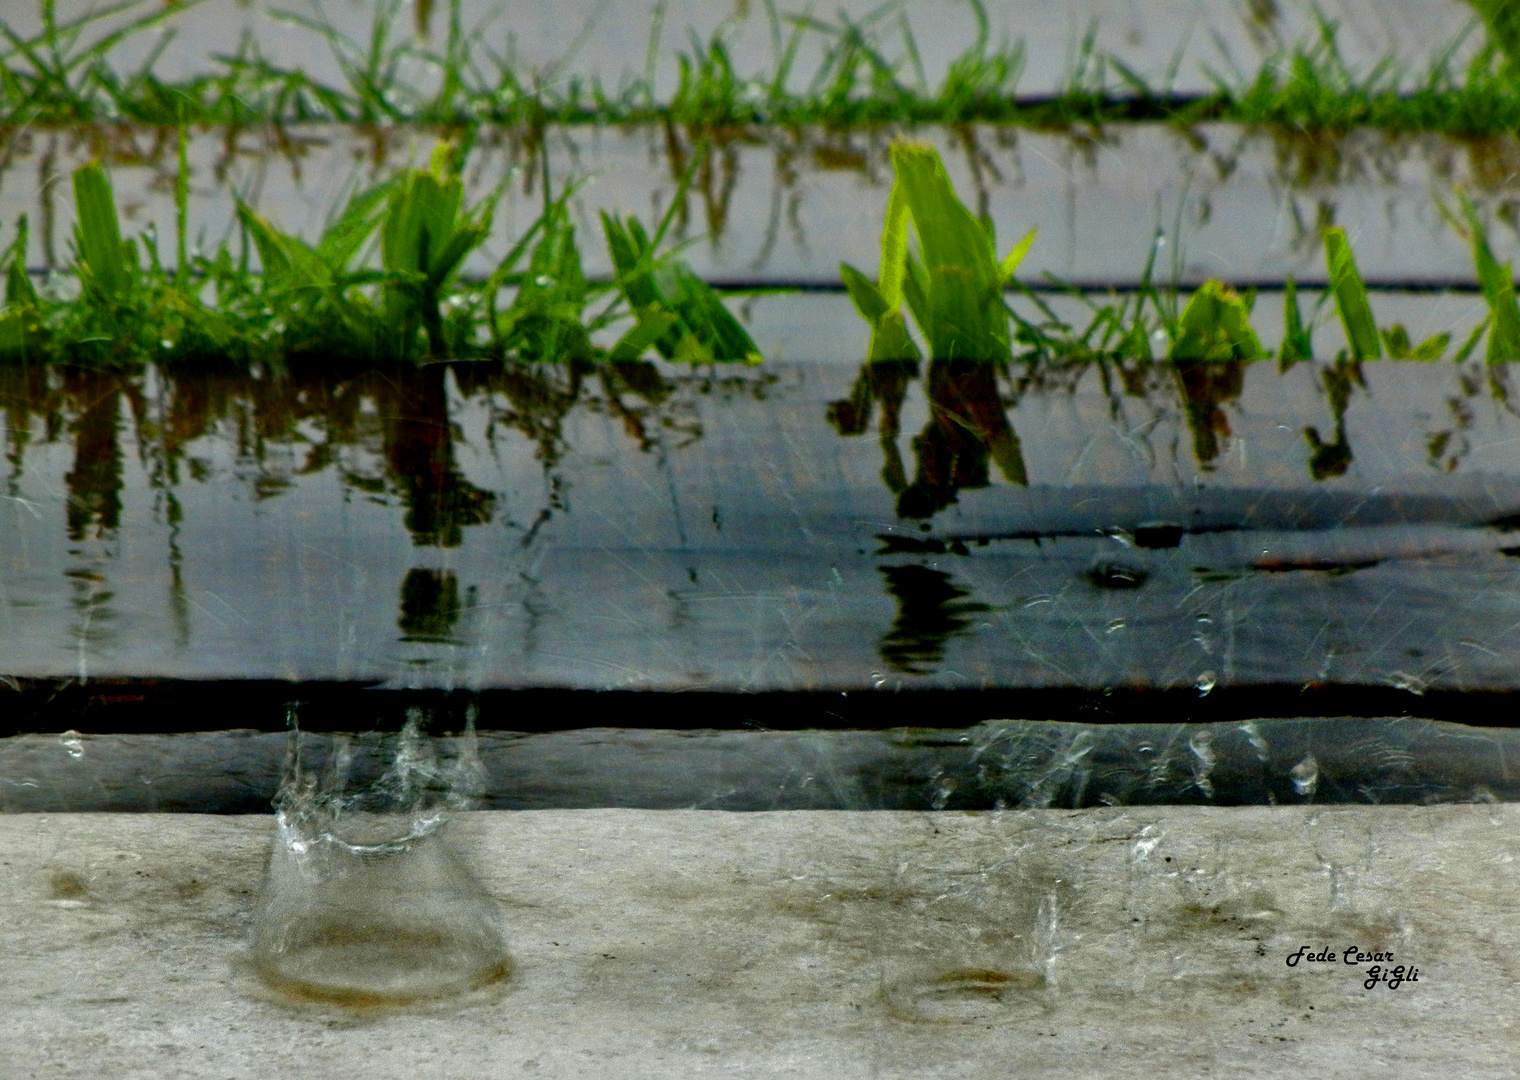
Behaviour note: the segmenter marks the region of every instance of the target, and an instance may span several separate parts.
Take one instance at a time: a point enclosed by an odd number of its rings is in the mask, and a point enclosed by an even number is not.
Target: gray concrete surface
[[[276,1000],[248,972],[241,953],[272,836],[271,819],[152,815],[13,815],[0,818],[0,1077],[610,1077],[1419,1076],[1510,1077],[1516,1075],[1520,814],[1509,804],[1425,807],[1126,808],[974,814],[809,812],[762,814],[604,810],[473,814],[454,833],[504,912],[515,968],[508,981],[464,999],[411,1010],[359,1013]],[[1368,967],[1341,963],[1346,946],[1387,952],[1418,971],[1417,981],[1364,988]],[[1303,946],[1334,949],[1335,963],[1284,962]]]

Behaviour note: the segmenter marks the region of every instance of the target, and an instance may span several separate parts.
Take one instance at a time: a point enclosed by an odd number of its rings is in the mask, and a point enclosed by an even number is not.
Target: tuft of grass
[[[872,327],[871,359],[879,360],[917,360],[918,350],[908,336],[900,313],[904,299],[935,360],[1002,361],[1010,357],[1009,315],[1002,293],[1037,235],[1032,231],[1001,260],[996,257],[991,223],[979,219],[957,198],[938,152],[928,144],[899,140],[890,148],[895,175],[882,237],[882,269],[875,285],[847,263],[840,269],[857,309]],[[917,245],[909,244],[909,222]]]
[[[487,358],[591,364],[632,362],[649,355],[687,364],[759,363],[759,349],[722,300],[664,241],[680,206],[679,195],[652,232],[633,216],[601,215],[601,230],[615,271],[611,281],[588,281],[568,203],[577,185],[546,195],[543,211],[485,280],[463,280],[458,268],[484,237],[502,188],[473,207],[464,206],[460,150],[445,142],[427,170],[411,169],[353,194],[313,243],[288,233],[244,204],[237,207],[237,232],[209,254],[190,252],[166,270],[152,225],[135,237],[123,236],[107,172],[97,161],[77,169],[72,180],[78,215],[70,271],[38,290],[25,272],[26,221],[0,259],[6,298],[0,313],[0,360],[10,363],[68,363],[127,368],[150,360],[218,367],[245,365],[280,373],[301,365],[402,364]],[[1096,363],[1131,386],[1156,362],[1154,342],[1174,369],[1246,363],[1266,356],[1251,322],[1252,299],[1210,280],[1184,298],[1176,279],[1164,289],[1151,283],[1158,245],[1151,250],[1138,294],[1106,302],[1074,292],[1091,313],[1085,325],[1068,323],[1014,276],[1037,234],[1033,229],[1001,257],[991,228],[960,200],[935,149],[902,139],[892,146],[894,180],[882,233],[882,258],[876,280],[842,265],[843,284],[872,331],[866,355],[885,384],[914,369],[925,352],[934,363],[1005,368],[1016,355],[1030,374]],[[1329,227],[1323,234],[1331,285],[1319,304],[1334,302],[1350,346],[1344,361],[1352,366],[1376,359],[1430,361],[1444,358],[1454,338],[1442,333],[1415,344],[1402,326],[1378,327],[1345,231]],[[1453,359],[1465,362],[1487,335],[1487,359],[1496,364],[1520,359],[1520,313],[1510,267],[1497,264],[1475,209],[1463,195],[1460,215],[1447,217],[1469,235],[1489,314],[1466,338]],[[1277,358],[1283,367],[1311,358],[1313,318],[1305,320],[1291,281],[1284,300],[1287,332]],[[188,168],[182,152],[176,185],[176,250],[186,251]],[[1008,292],[1022,292],[1037,314],[1028,318],[1008,302]],[[681,180],[682,193],[703,164],[699,154]]]
[[[1181,52],[1154,86],[1121,60],[1098,50],[1091,30],[1077,49],[1065,86],[1055,95],[1020,95],[1025,52],[1022,42],[993,43],[983,0],[969,0],[976,33],[933,86],[923,66],[910,7],[901,0],[888,0],[859,18],[780,12],[774,0],[763,0],[772,42],[770,66],[748,73],[736,68],[728,19],[705,39],[692,34],[672,48],[664,41],[664,5],[657,6],[644,73],[613,88],[570,67],[571,58],[591,23],[559,62],[542,71],[530,71],[514,58],[510,33],[489,18],[470,28],[463,21],[462,0],[449,0],[445,32],[438,41],[404,32],[403,0],[377,0],[368,33],[360,41],[345,37],[314,0],[308,12],[281,11],[285,33],[309,36],[330,52],[342,78],[330,83],[268,60],[251,38],[190,77],[167,81],[153,69],[176,20],[200,1],[127,0],[67,21],[57,19],[53,0],[38,0],[42,30],[26,38],[0,19],[0,125],[124,121],[150,125],[333,122],[376,124],[606,124],[659,121],[708,129],[749,125],[963,124],[977,121],[1044,127],[1151,121],[1186,125],[1206,121],[1269,125],[1296,131],[1343,131],[1358,127],[1468,135],[1507,134],[1520,128],[1520,80],[1514,79],[1514,16],[1493,14],[1510,5],[1483,0],[1489,39],[1458,68],[1471,27],[1456,36],[1422,72],[1410,72],[1389,56],[1362,72],[1350,67],[1338,46],[1339,24],[1322,17],[1313,35],[1268,57],[1255,73],[1212,74],[1212,92],[1182,95],[1173,90]],[[138,70],[123,72],[112,66],[113,49],[132,37],[157,31],[164,35]],[[677,75],[675,91],[662,99],[656,92],[660,56],[672,55]],[[820,59],[811,71],[802,70],[798,58],[815,51]]]
[[[411,169],[353,194],[314,244],[286,232],[242,203],[236,209],[242,255],[235,258],[227,240],[211,256],[185,253],[185,198],[177,202],[176,245],[182,260],[170,271],[163,267],[152,226],[139,238],[123,238],[108,174],[97,161],[79,168],[72,179],[79,221],[72,247],[77,292],[36,290],[26,272],[26,219],[0,261],[7,287],[0,315],[0,362],[78,363],[127,369],[148,361],[289,371],[293,365],[412,364],[435,360],[508,359],[586,364],[635,362],[650,351],[689,364],[759,363],[758,349],[721,300],[674,252],[658,250],[670,218],[650,240],[637,219],[608,219],[607,239],[620,276],[608,283],[588,283],[567,206],[575,185],[546,200],[543,213],[484,282],[460,281],[458,267],[485,237],[500,190],[473,208],[464,208],[459,151],[444,142],[427,170]],[[595,333],[630,319],[634,323],[610,350],[592,343]],[[182,153],[178,191],[185,192],[187,167]],[[261,273],[249,267],[248,250],[257,251]],[[599,298],[609,301],[593,315],[587,308]]]
[[[882,264],[875,283],[849,264],[841,264],[841,279],[856,309],[871,328],[868,364],[913,363],[921,356],[901,314],[905,301],[933,360],[1007,365],[1016,340],[1025,364],[1055,369],[1094,362],[1116,366],[1126,382],[1136,384],[1153,361],[1152,340],[1167,340],[1166,363],[1180,371],[1214,364],[1237,365],[1269,357],[1250,322],[1255,295],[1243,296],[1215,279],[1194,289],[1179,313],[1180,285],[1159,288],[1151,282],[1160,240],[1152,247],[1135,297],[1104,304],[1069,288],[1093,313],[1085,329],[1061,321],[1045,301],[1013,279],[1037,232],[1033,229],[1001,261],[996,258],[991,224],[976,218],[957,197],[938,153],[929,145],[899,139],[891,148],[894,176],[881,238]],[[1442,359],[1452,341],[1451,333],[1439,333],[1415,344],[1403,326],[1378,327],[1345,230],[1329,226],[1322,232],[1330,283],[1319,303],[1334,302],[1350,348],[1335,363],[1352,367],[1376,359],[1431,361]],[[1472,237],[1475,265],[1491,313],[1470,335],[1454,359],[1464,362],[1487,331],[1490,363],[1520,360],[1520,313],[1510,265],[1498,265],[1472,203],[1460,194],[1464,220],[1446,217]],[[1285,332],[1277,356],[1281,370],[1313,358],[1312,321],[1305,322],[1294,281],[1285,282]],[[1004,299],[1008,289],[1020,290],[1044,318],[1036,323],[1019,315]],[[852,418],[865,407],[852,405],[841,413],[841,430],[856,428]]]
[[[1249,301],[1218,281],[1207,281],[1192,294],[1179,320],[1167,359],[1175,365],[1256,360],[1267,355],[1249,324],[1251,305]]]

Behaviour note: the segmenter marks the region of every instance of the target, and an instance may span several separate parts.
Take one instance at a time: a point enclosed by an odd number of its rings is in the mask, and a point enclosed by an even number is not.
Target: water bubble
[[[1105,631],[1108,635],[1125,628],[1127,624],[1125,620],[1121,618],[1112,619],[1106,626]]]
[[[956,790],[956,781],[952,778],[944,778],[936,786],[931,803],[932,810],[943,810]]]
[[[1196,760],[1194,768],[1194,781],[1196,785],[1205,796],[1212,798],[1214,791],[1209,775],[1217,759],[1212,747],[1213,736],[1209,729],[1201,728],[1193,734],[1189,740],[1189,748]]]
[[[1198,691],[1200,696],[1207,696],[1215,687],[1217,683],[1217,675],[1211,670],[1207,670],[1200,674],[1195,682],[1195,686]]]
[[[1291,769],[1289,774],[1296,794],[1305,797],[1311,796],[1315,793],[1319,777],[1319,769],[1316,757],[1311,753],[1307,755]]]
[[[65,732],[59,736],[59,742],[71,758],[78,759],[82,757],[84,753],[82,738],[79,732],[71,729]]]
[[[1260,760],[1266,761],[1269,753],[1269,744],[1253,720],[1242,723],[1239,728],[1246,736],[1249,743],[1255,750]]]

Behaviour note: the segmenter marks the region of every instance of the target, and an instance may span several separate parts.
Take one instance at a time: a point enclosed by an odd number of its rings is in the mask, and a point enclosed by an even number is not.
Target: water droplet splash
[[[315,737],[301,731],[292,716],[286,769],[276,801],[277,837],[255,923],[252,953],[255,969],[268,985],[294,997],[352,1006],[397,1005],[464,992],[504,977],[510,969],[497,907],[444,836],[446,823],[478,794],[483,776],[475,744],[472,712],[462,733],[452,736],[430,735],[427,716],[413,709],[400,733]]]
[[[936,811],[944,809],[955,792],[957,787],[957,781],[952,777],[944,777],[939,779],[935,786],[934,794],[931,800],[931,808]]]
[[[1311,753],[1306,755],[1291,769],[1289,774],[1296,794],[1302,797],[1310,797],[1316,792],[1319,776],[1319,769],[1316,757]]]
[[[1194,783],[1206,797],[1212,798],[1215,790],[1209,776],[1217,759],[1213,746],[1213,735],[1209,729],[1204,728],[1195,732],[1189,739],[1189,749],[1194,757]]]

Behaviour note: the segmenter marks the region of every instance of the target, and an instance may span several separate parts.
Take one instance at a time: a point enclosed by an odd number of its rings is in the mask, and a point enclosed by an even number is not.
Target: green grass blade
[[[1311,334],[1303,321],[1296,295],[1296,283],[1290,276],[1285,282],[1284,308],[1285,320],[1285,334],[1278,354],[1279,369],[1284,372],[1300,361],[1311,361],[1313,357]]]
[[[284,234],[240,201],[237,212],[240,222],[252,237],[262,265],[266,292],[303,288],[325,288],[333,284],[333,277],[318,254],[298,238]]]
[[[1443,357],[1453,338],[1450,333],[1443,332],[1431,336],[1414,348],[1410,358],[1414,360],[1423,362],[1438,361]]]
[[[1355,361],[1378,359],[1382,353],[1379,335],[1374,322],[1366,290],[1358,271],[1343,228],[1336,226],[1325,229],[1324,242],[1333,295]]]
[[[35,309],[38,303],[38,295],[26,271],[26,261],[29,244],[29,223],[26,215],[21,215],[18,220],[15,239],[4,257],[6,268],[6,291],[5,302],[8,307]]]
[[[633,362],[639,359],[660,340],[668,335],[679,323],[679,317],[669,312],[655,311],[639,320],[620,337],[608,354],[609,361],[615,363]]]
[[[753,365],[761,362],[761,355],[749,335],[722,303],[714,291],[683,263],[676,261],[664,267],[658,277],[660,288],[685,329],[675,359],[698,363],[738,361]]]
[[[1038,227],[1031,229],[1011,251],[1004,258],[999,266],[999,277],[1000,283],[1006,283],[1012,279],[1018,267],[1027,255],[1038,233]]]
[[[873,326],[892,309],[880,290],[855,268],[846,263],[840,263],[840,272],[848,293],[858,312],[866,322]]]
[[[327,225],[316,247],[317,255],[336,273],[342,273],[358,252],[371,237],[379,224],[382,204],[396,185],[399,177],[393,177],[357,192],[350,199],[341,214]]]
[[[1257,360],[1265,355],[1256,335],[1250,326],[1248,305],[1239,295],[1218,281],[1211,280],[1205,282],[1190,298],[1178,323],[1178,332],[1168,356],[1171,363],[1182,364]]]
[[[1520,307],[1517,302],[1511,264],[1498,264],[1489,245],[1484,227],[1475,208],[1464,192],[1459,192],[1459,199],[1472,233],[1474,259],[1482,290],[1492,318],[1492,325],[1488,341],[1487,359],[1491,364],[1520,360]]]
[[[903,301],[902,293],[908,245],[909,208],[904,188],[894,180],[890,195],[882,236],[882,255],[878,286],[884,304],[888,310],[899,311]]]
[[[124,297],[131,283],[131,266],[121,234],[110,183],[100,162],[92,162],[74,171],[73,182],[78,221],[76,236],[81,276],[97,297],[113,301]]]
[[[924,295],[927,323],[915,312],[930,343],[931,355],[937,359],[966,359],[995,362],[1009,359],[1011,345],[998,268],[993,259],[982,224],[957,198],[938,152],[929,144],[897,141],[891,151],[897,182],[902,185],[921,251],[927,287]]]

